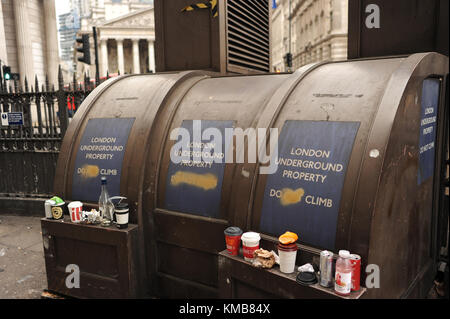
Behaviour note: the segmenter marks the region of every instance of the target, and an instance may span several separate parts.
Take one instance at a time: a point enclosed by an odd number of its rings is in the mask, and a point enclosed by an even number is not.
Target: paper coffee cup
[[[240,241],[242,233],[242,230],[238,227],[229,227],[224,231],[226,244],[227,252],[231,255],[238,255],[240,245]]]
[[[283,273],[293,273],[295,269],[295,265],[297,253],[297,246],[294,242],[293,244],[285,245],[279,244],[278,246],[278,250],[280,262],[279,261],[280,267],[280,271]]]
[[[247,232],[242,235],[241,239],[243,244],[243,251],[244,259],[247,261],[253,261],[254,257],[254,251],[258,249],[259,249],[259,243],[261,238],[259,234],[260,233],[252,232]]]
[[[53,219],[57,220],[65,218],[64,217],[64,213],[67,213],[68,208],[67,207],[64,201],[60,198],[56,196],[55,196],[49,199],[55,203],[51,205],[51,211]]]
[[[73,223],[77,223],[81,222],[82,218],[82,209],[83,205],[82,202],[78,201],[75,201],[70,203],[69,202],[68,207],[69,213],[71,220]]]

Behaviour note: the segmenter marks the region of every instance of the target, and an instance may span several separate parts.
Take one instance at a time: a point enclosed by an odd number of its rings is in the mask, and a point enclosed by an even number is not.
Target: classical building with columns
[[[42,84],[47,74],[50,83],[57,84],[57,78],[59,61],[57,27],[55,7],[55,0],[1,0],[0,5],[0,59],[2,65],[10,65],[12,73],[19,73],[22,84],[26,76],[29,84],[33,84],[36,75]]]
[[[296,69],[306,64],[327,60],[339,60],[347,58],[348,11],[348,0],[277,0],[277,8],[272,10],[272,28],[271,32],[272,42],[272,61],[273,71],[285,71],[286,68],[283,57],[289,50],[289,39],[290,41],[290,48],[293,58],[293,69]],[[291,31],[289,37],[289,17],[291,21]],[[291,12],[289,15],[289,3]]]
[[[105,77],[107,72],[111,75],[119,73],[122,74],[137,74],[142,73],[155,72],[154,43],[155,39],[154,26],[154,15],[153,6],[137,10],[104,22],[96,25],[97,33],[99,63],[100,77]],[[93,64],[88,66],[79,62],[77,68],[78,78],[81,80],[84,73],[88,71],[92,78],[95,74],[93,42],[91,40],[91,59]],[[90,32],[81,32],[84,33],[92,33]],[[89,28],[84,29],[89,31]]]

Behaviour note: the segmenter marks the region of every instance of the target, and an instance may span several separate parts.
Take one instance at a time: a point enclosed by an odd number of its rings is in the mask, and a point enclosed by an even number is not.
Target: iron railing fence
[[[46,198],[52,194],[54,173],[61,143],[71,118],[83,101],[99,83],[99,79],[94,84],[86,74],[82,83],[78,83],[74,77],[71,83],[64,85],[61,68],[59,68],[58,81],[58,88],[48,82],[48,77],[42,85],[35,76],[34,85],[30,85],[25,78],[23,87],[18,81],[11,81],[0,80],[0,111],[4,119],[0,128],[0,197],[31,197]],[[15,115],[19,122],[7,123],[8,113]]]

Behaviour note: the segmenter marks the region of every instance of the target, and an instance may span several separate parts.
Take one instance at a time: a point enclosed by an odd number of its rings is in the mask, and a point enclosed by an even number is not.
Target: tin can
[[[361,263],[361,258],[359,255],[355,254],[351,254],[350,257],[350,261],[352,265],[352,291],[358,291],[360,288],[360,283]]]
[[[325,250],[320,253],[320,285],[324,287],[328,287],[332,286],[333,282],[333,276],[332,272],[333,268],[333,253],[326,250]]]
[[[44,204],[45,210],[45,217],[48,219],[53,219],[52,211],[51,210],[53,205],[54,205],[57,203],[53,200],[49,200],[51,199],[47,200],[46,200]]]

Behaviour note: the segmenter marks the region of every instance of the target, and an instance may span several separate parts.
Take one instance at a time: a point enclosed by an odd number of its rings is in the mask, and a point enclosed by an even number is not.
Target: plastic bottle
[[[336,262],[335,281],[335,292],[340,295],[346,296],[350,294],[352,284],[351,279],[352,271],[352,267],[350,259],[350,252],[346,250],[339,250],[339,257]]]
[[[102,226],[108,226],[112,223],[113,219],[114,210],[114,206],[111,200],[110,199],[107,189],[107,181],[105,176],[101,177],[101,193],[99,199],[99,209],[102,222]]]

